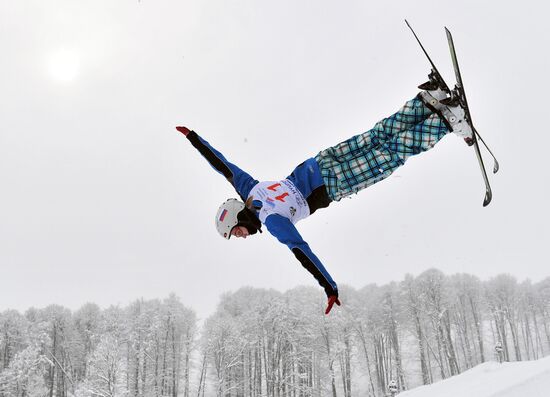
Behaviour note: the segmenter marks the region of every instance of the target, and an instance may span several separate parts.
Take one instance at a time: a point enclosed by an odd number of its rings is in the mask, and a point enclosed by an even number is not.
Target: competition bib
[[[300,220],[310,215],[310,211],[307,202],[301,193],[290,181],[286,179],[282,181],[266,181],[256,184],[249,194],[256,201],[261,201],[262,207],[259,212],[259,218],[262,223],[265,223],[265,219],[271,214],[278,214],[287,218],[294,224]]]

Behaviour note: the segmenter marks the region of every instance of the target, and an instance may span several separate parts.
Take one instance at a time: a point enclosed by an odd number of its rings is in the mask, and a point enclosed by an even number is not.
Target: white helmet
[[[218,209],[215,221],[216,221],[216,227],[220,235],[225,239],[229,239],[231,235],[231,231],[238,223],[238,215],[245,207],[244,203],[234,198],[232,198],[225,201]]]

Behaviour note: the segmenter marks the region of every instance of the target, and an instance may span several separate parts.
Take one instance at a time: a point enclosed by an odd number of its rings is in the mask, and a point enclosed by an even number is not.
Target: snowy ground
[[[499,364],[495,362],[488,362],[480,365],[459,375],[431,385],[416,388],[398,395],[400,397],[480,397],[541,397],[550,395],[550,356],[540,360],[524,362],[515,362]]]

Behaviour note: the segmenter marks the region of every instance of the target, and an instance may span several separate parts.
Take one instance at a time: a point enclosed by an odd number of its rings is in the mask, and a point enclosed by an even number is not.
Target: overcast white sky
[[[0,2],[0,310],[57,303],[74,309],[89,301],[106,306],[140,298],[162,298],[174,291],[203,318],[215,309],[220,293],[247,285],[285,290],[298,285],[318,285],[288,250],[267,233],[244,241],[220,239],[212,221],[219,203],[236,193],[173,127],[182,124],[196,130],[229,158],[260,180],[285,178],[297,164],[325,148],[368,129],[417,93],[416,86],[425,80],[430,67],[403,21],[408,17],[449,83],[455,83],[443,28],[444,24],[453,32],[474,122],[501,162],[501,172],[491,177],[495,199],[488,208],[482,208],[484,186],[473,150],[453,136],[447,137],[433,150],[412,160],[387,180],[315,214],[297,226],[337,282],[359,288],[371,282],[384,283],[437,266],[446,273],[467,272],[486,279],[503,272],[537,281],[549,275],[548,146],[548,82],[550,35],[547,25],[548,7],[544,1],[370,1],[288,0],[278,1],[26,0]],[[489,172],[493,163],[485,156]]]

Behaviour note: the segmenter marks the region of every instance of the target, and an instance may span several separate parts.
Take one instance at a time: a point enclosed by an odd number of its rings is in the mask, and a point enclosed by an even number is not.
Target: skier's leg
[[[338,201],[345,197],[357,192],[386,178],[404,163],[411,156],[430,149],[448,132],[446,125],[437,114],[432,114],[422,122],[414,125],[408,130],[403,130],[390,136],[388,141],[380,141],[373,134],[370,144],[341,153],[341,144],[320,152],[315,158],[319,164],[324,181],[329,195],[333,201]]]
[[[378,122],[372,129],[360,134],[354,136],[324,151],[326,156],[330,156],[342,161],[350,160],[354,158],[362,152],[382,143],[392,139],[402,131],[409,130],[415,125],[421,123],[429,117],[433,112],[432,107],[426,106],[420,95],[406,102],[397,112],[386,118]]]
[[[386,144],[390,151],[397,154],[401,158],[404,163],[410,156],[415,155],[430,149],[444,136],[449,132],[448,125],[439,115],[434,113],[421,123],[414,126],[410,129],[402,132],[392,137]]]
[[[412,99],[408,101],[396,112],[390,116],[378,122],[369,132],[371,136],[375,136],[378,141],[384,142],[394,138],[398,134],[402,131],[408,130],[427,119],[434,111],[434,107],[427,105],[422,92]]]
[[[361,155],[342,161],[338,160],[333,157],[327,156],[321,152],[315,158],[320,166],[321,174],[330,198],[334,201],[338,201],[359,191],[384,179],[405,162],[394,152],[390,151],[387,145],[379,145],[370,147],[368,150],[363,151]]]

